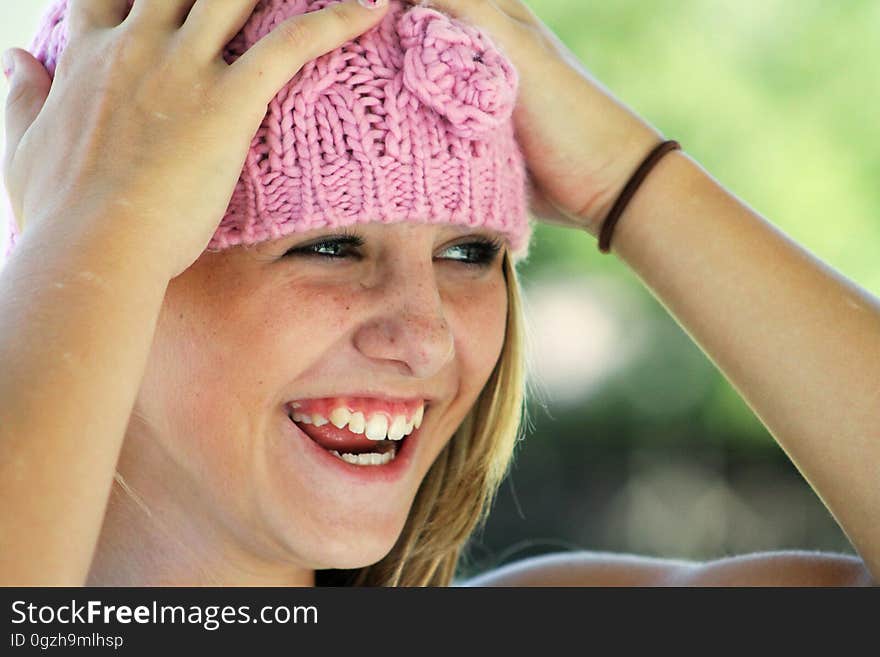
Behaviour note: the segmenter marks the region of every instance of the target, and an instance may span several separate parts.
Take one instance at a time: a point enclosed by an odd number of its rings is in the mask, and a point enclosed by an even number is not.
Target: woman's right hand
[[[223,49],[245,24],[259,0],[137,0],[126,18],[130,0],[69,0],[70,37],[52,80],[42,64],[25,50],[14,49],[15,68],[7,101],[4,179],[19,231],[43,220],[76,221],[94,217],[110,230],[137,236],[144,253],[154,257],[169,280],[186,270],[205,250],[226,211],[254,137],[274,96],[308,61],[334,49],[377,24],[388,5],[370,10],[351,0],[287,19],[230,65],[222,57]]]

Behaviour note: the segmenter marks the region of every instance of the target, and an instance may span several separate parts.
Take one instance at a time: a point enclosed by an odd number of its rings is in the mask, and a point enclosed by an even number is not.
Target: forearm
[[[145,367],[167,282],[150,269],[147,257],[100,230],[49,230],[48,226],[33,225],[33,242],[23,239],[0,277],[0,560],[0,585],[83,585],[102,523],[119,452]]]
[[[719,368],[784,449],[841,525],[876,580],[880,577],[880,301],[809,254],[723,188],[686,154],[676,152],[666,155],[646,179],[618,223],[611,247],[635,272]]]

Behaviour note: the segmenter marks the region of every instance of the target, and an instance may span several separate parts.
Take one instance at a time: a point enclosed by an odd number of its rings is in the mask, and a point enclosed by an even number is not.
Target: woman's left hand
[[[519,74],[520,88],[513,116],[517,138],[525,157],[528,170],[530,208],[535,217],[550,223],[585,230],[595,236],[616,197],[645,156],[663,139],[660,133],[614,98],[589,75],[577,59],[521,0],[403,0],[411,4],[431,7],[483,30],[510,60]]]

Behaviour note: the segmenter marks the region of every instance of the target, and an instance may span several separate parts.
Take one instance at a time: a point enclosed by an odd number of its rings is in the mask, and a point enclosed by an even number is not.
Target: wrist
[[[144,292],[148,286],[164,291],[172,277],[160,245],[153,235],[149,235],[143,222],[120,213],[111,216],[106,210],[92,211],[71,208],[69,213],[47,215],[35,221],[19,236],[16,251],[39,248],[45,257],[54,257],[56,248],[60,250],[59,257],[77,262],[95,275],[84,277],[100,286],[124,289],[130,286]]]
[[[583,221],[585,230],[597,238],[604,222],[629,181],[640,165],[652,150],[665,139],[660,132],[642,123],[637,123],[626,132],[620,135],[617,140],[604,147],[607,154],[604,160],[607,164],[597,173],[597,192],[591,201],[579,214]]]

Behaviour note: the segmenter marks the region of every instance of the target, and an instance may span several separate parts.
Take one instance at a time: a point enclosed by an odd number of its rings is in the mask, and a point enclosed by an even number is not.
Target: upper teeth
[[[348,425],[349,430],[354,433],[363,434],[370,440],[400,440],[420,427],[424,412],[423,403],[414,414],[411,421],[407,421],[406,417],[402,415],[394,415],[389,423],[388,415],[383,412],[373,413],[367,422],[363,412],[359,411],[352,412],[347,407],[341,406],[334,408],[330,413],[329,419],[318,413],[309,414],[294,412],[292,416],[293,421],[321,426],[329,422],[341,429]]]

